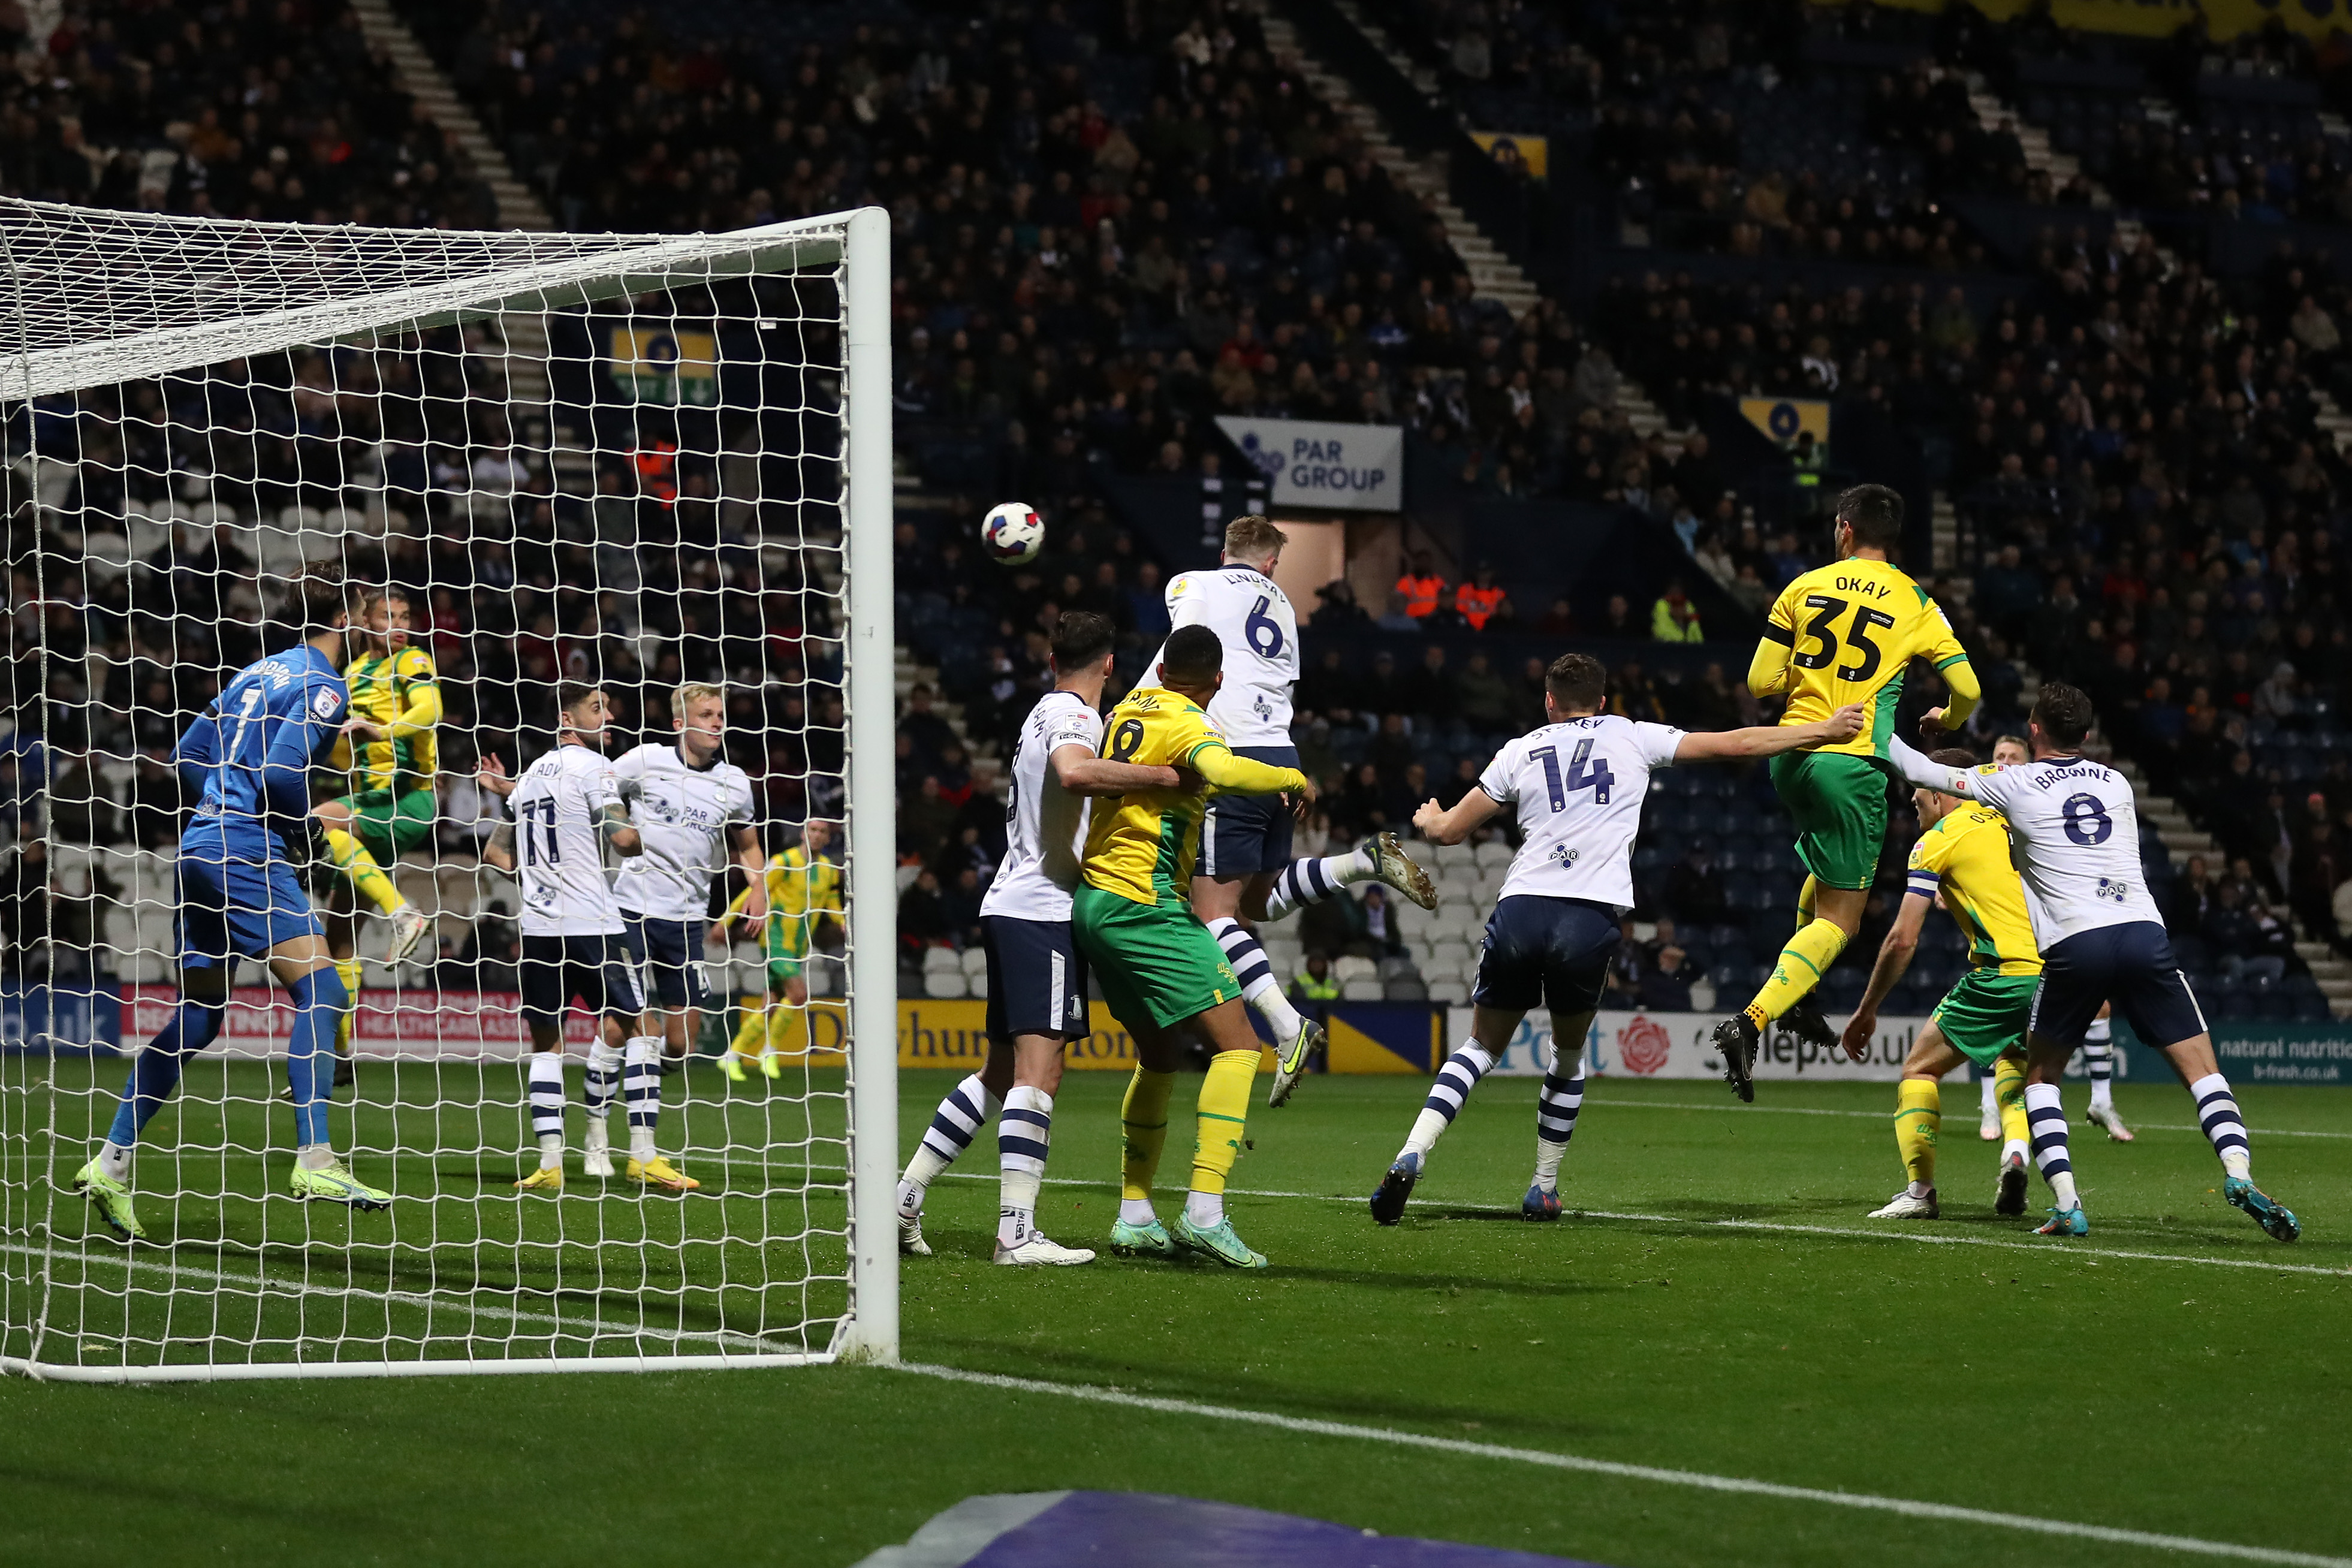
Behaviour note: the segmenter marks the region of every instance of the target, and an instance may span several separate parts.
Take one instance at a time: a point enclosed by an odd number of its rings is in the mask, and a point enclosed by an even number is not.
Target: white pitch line
[[[1614,1108],[1661,1109],[1725,1112],[1741,1114],[1783,1114],[1840,1118],[1858,1118],[1882,1121],[1888,1120],[1889,1112],[1820,1108],[1702,1102],[1664,1101],[1597,1095],[1591,1098]],[[2352,1140],[2352,1131],[2280,1129],[2263,1126],[2248,1128],[2250,1136],[2257,1139],[2275,1137]],[[2137,1132],[2202,1133],[2202,1128],[2183,1124],[2142,1124],[2132,1129]]]
[[[2029,1252],[2059,1259],[2124,1259],[2242,1268],[2336,1278],[2352,1277],[2352,1267],[2335,1268],[2246,1258],[2176,1255],[2083,1246],[2074,1241],[2033,1243],[1994,1237],[1893,1229],[1868,1229],[1727,1218],[1705,1218],[1623,1212],[1568,1209],[1563,1216],[1718,1229],[1814,1235],[1890,1242],[1977,1247]],[[1231,1195],[1361,1205],[1363,1195],[1228,1187]],[[1498,1214],[1518,1213],[1515,1205],[1429,1200],[1442,1208]],[[1080,1178],[1045,1178],[1047,1184],[1102,1189],[1114,1184]],[[996,1173],[948,1172],[941,1175],[955,1180],[997,1182]]]
[[[598,1317],[583,1320],[500,1306],[467,1296],[436,1292],[377,1291],[353,1287],[328,1287],[262,1274],[244,1275],[228,1273],[179,1261],[148,1257],[45,1249],[24,1244],[0,1244],[0,1250],[28,1258],[103,1264],[122,1268],[127,1274],[142,1266],[220,1284],[253,1288],[285,1294],[357,1300],[423,1308],[465,1311],[517,1323],[547,1324],[576,1333],[584,1329],[594,1338],[600,1331],[621,1337],[638,1337],[679,1342],[689,1341],[737,1342],[769,1352],[780,1348],[761,1338],[733,1331],[677,1331],[613,1323]],[[74,1289],[67,1281],[55,1288]]]
[[[942,1380],[1325,1436],[1353,1439],[1724,1493],[1743,1494],[2102,1542],[2115,1545],[2305,1568],[2352,1568],[2352,1559],[2029,1516],[1906,1499],[1789,1485],[1750,1479],[1646,1466],[1416,1433],[1129,1393],[1114,1388],[1013,1377],[924,1363],[901,1363],[900,1370]]]

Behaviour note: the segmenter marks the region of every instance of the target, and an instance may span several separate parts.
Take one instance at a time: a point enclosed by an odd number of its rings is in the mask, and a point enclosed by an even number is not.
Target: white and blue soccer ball
[[[981,523],[981,539],[986,552],[999,565],[1014,566],[1027,563],[1038,556],[1045,537],[1045,524],[1038,513],[1025,503],[1012,500],[993,507]]]

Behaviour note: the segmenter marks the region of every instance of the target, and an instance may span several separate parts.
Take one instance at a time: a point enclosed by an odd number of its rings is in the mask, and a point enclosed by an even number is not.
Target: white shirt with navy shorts
[[[1889,757],[1913,784],[1973,799],[2000,811],[2010,825],[2022,877],[2032,895],[2043,966],[2029,1019],[2029,1034],[2069,1048],[2078,1046],[2101,1006],[2112,1001],[2143,1043],[2161,1049],[2207,1032],[2207,1023],[2169,944],[2160,910],[2146,884],[2134,792],[2128,781],[2114,770],[2083,757],[2054,757],[2020,764],[1958,769],[1942,766],[1895,738]]]
[[[1545,726],[1505,745],[1481,774],[1477,787],[1499,804],[1515,806],[1523,837],[1487,926],[1472,1000],[1479,1005],[1517,1013],[1547,1005],[1558,1018],[1597,1007],[1620,937],[1619,920],[1635,901],[1630,862],[1653,770],[1672,764],[1685,731],[1612,715],[1594,715]]]
[[[1041,699],[1024,722],[1009,773],[1006,854],[981,904],[988,990],[986,1027],[991,1038],[1008,1044],[1019,1035],[1074,1036],[1087,1033],[1087,976],[1071,932],[1072,890],[1076,884],[1091,802],[1062,788],[1049,763],[1055,750],[1078,745],[1091,757],[1100,746],[1101,717],[1075,693],[1055,689]]]
[[[643,992],[656,997],[667,1010],[702,1009],[710,1002],[702,959],[704,931],[709,922],[709,888],[719,851],[731,829],[751,825],[756,797],[743,770],[719,757],[701,769],[688,763],[677,744],[646,743],[626,752],[613,764],[616,781],[630,799],[630,816],[642,839],[642,854],[625,860],[613,887],[624,921],[623,939]]]
[[[623,921],[604,869],[600,820],[605,806],[621,805],[617,778],[610,760],[584,745],[559,745],[526,768],[508,803],[514,816],[516,870],[522,892],[520,911],[522,1011],[527,1021],[557,1025],[574,998],[590,1013],[633,1022],[644,1012],[643,996],[622,944]]]
[[[1202,624],[1217,634],[1223,647],[1223,681],[1205,710],[1235,754],[1273,766],[1297,768],[1300,760],[1290,731],[1294,689],[1301,670],[1296,612],[1279,586],[1255,568],[1232,563],[1178,574],[1165,591],[1171,628]],[[1196,874],[1226,880],[1280,871],[1291,862],[1294,818],[1280,795],[1223,795],[1207,802]],[[1165,647],[1155,657],[1145,679],[1153,682]]]

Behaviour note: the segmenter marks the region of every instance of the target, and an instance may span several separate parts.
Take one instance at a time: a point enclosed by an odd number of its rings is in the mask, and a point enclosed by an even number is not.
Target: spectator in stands
[[[1642,1009],[1656,1012],[1688,1012],[1692,1007],[1691,986],[1685,969],[1687,955],[1681,946],[1669,944],[1661,947],[1650,963],[1644,965],[1636,987],[1636,997]]]
[[[954,931],[942,899],[937,874],[926,865],[899,896],[897,921],[898,931],[902,946],[919,957],[921,948],[950,943]]]
[[[1671,578],[1652,609],[1651,636],[1658,641],[1696,643],[1706,640],[1696,606],[1688,598],[1683,581]]]
[[[1387,958],[1402,956],[1406,951],[1402,915],[1403,905],[1387,888],[1377,883],[1363,884],[1360,896],[1364,941],[1371,947],[1371,956]]]
[[[1669,871],[1664,891],[1664,902],[1675,919],[1693,925],[1720,922],[1726,917],[1727,904],[1722,875],[1711,850],[1703,840],[1695,842]]]
[[[1331,958],[1318,949],[1307,954],[1303,967],[1294,975],[1288,987],[1288,994],[1296,1006],[1318,1019],[1327,1018],[1328,1005],[1339,999],[1340,986],[1332,973]]]
[[[1637,619],[1626,596],[1622,594],[1612,594],[1609,598],[1602,619],[1593,634],[1603,638],[1629,640],[1646,636],[1648,628]]]
[[[1475,731],[1483,734],[1504,734],[1513,729],[1513,695],[1506,680],[1495,670],[1486,648],[1474,647],[1465,664],[1454,681],[1454,712]]]
[[[1395,584],[1395,594],[1402,600],[1402,613],[1416,624],[1437,613],[1444,602],[1446,586],[1445,579],[1437,573],[1428,551],[1414,552],[1410,565]]]
[[[1454,596],[1454,610],[1474,631],[1484,631],[1505,601],[1504,590],[1496,583],[1494,567],[1482,562],[1476,569],[1473,580],[1459,584]]]
[[[1433,642],[1423,648],[1421,666],[1401,680],[1399,696],[1404,710],[1415,720],[1443,723],[1455,713],[1456,688],[1443,643]]]

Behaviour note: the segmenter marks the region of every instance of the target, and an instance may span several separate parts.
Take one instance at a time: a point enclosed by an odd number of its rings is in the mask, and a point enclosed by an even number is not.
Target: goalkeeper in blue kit
[[[174,757],[184,779],[201,797],[179,844],[176,864],[181,994],[172,1021],[135,1058],[107,1140],[72,1181],[111,1228],[130,1238],[145,1236],[131,1203],[131,1155],[142,1131],[178,1084],[186,1061],[219,1037],[236,960],[264,959],[296,1005],[286,1064],[294,1109],[297,1153],[289,1187],[296,1199],[323,1199],[362,1209],[383,1208],[392,1194],[360,1183],[335,1155],[328,1130],[336,1029],[347,998],[300,871],[326,856],[310,795],[310,771],[326,763],[350,707],[349,692],[341,674],[352,595],[339,576],[321,574],[296,582],[286,611],[306,640],[259,660],[236,675],[182,736]]]

